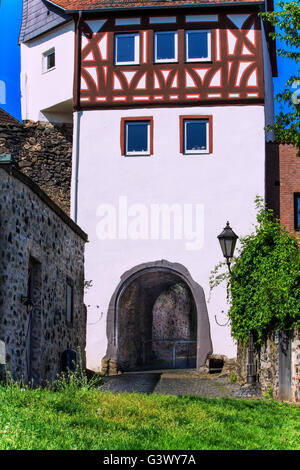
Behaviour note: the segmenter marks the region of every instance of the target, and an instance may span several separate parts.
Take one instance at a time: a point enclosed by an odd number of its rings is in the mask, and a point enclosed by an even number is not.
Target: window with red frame
[[[181,153],[185,155],[194,154],[208,154],[212,153],[212,116],[201,116],[192,115],[188,116],[180,116],[180,149]]]
[[[153,121],[152,117],[140,117],[136,118],[130,117],[132,118],[122,118],[121,123],[121,147],[122,155],[129,156],[150,156],[153,152]]]

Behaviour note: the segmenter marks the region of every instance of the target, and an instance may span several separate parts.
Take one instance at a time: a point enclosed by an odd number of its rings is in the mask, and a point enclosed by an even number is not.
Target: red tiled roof
[[[0,109],[0,125],[21,125],[21,123],[16,119],[8,113],[1,108]]]
[[[80,10],[87,10],[111,8],[127,8],[141,6],[139,7],[156,6],[188,5],[205,4],[224,4],[228,3],[232,4],[237,3],[263,3],[259,0],[48,0],[49,2],[69,11]]]

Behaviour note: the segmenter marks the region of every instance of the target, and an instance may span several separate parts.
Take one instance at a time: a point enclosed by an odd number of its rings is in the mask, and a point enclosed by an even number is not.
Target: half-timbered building
[[[23,119],[73,122],[73,143],[71,216],[90,235],[86,251],[86,274],[89,286],[86,293],[88,313],[87,360],[91,368],[108,371],[161,367],[200,367],[212,352],[235,356],[235,348],[227,321],[226,286],[220,286],[209,295],[209,275],[222,257],[217,237],[228,220],[237,234],[242,237],[251,231],[255,222],[255,196],[264,196],[276,206],[274,196],[276,156],[268,152],[270,138],[263,128],[273,120],[273,95],[272,78],[276,73],[275,50],[258,12],[272,8],[271,4],[258,0],[139,0],[24,0],[24,12],[20,39],[22,55],[22,99]]]

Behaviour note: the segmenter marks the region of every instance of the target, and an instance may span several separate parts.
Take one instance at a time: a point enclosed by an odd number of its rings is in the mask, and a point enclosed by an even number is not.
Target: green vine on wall
[[[248,330],[256,332],[256,342],[260,343],[270,333],[276,330],[289,330],[300,327],[300,251],[298,247],[299,239],[295,238],[282,227],[279,220],[274,218],[273,212],[265,206],[261,197],[255,199],[257,212],[257,222],[254,233],[241,238],[237,256],[232,261],[231,276],[227,271],[226,263],[219,263],[211,273],[210,286],[211,290],[223,282],[227,282],[227,293],[230,306],[228,314],[231,323],[232,335],[236,340],[246,343],[248,338]],[[220,272],[221,268],[226,268],[225,272]]]

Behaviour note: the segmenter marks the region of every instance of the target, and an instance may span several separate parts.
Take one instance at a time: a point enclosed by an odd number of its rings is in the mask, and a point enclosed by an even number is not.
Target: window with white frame
[[[139,33],[130,33],[126,34],[115,34],[115,65],[124,65],[139,64]]]
[[[185,46],[186,62],[194,62],[211,61],[211,31],[207,30],[191,30],[185,32]]]
[[[210,151],[209,144],[210,138],[209,134],[210,130],[209,119],[183,119],[183,154],[192,154],[209,153]]]
[[[43,53],[43,65],[42,63],[43,68],[43,72],[46,72],[51,70],[55,68],[55,48],[53,48]]]
[[[178,58],[178,37],[177,32],[167,31],[161,32],[154,32],[154,63],[173,62],[177,62]]]
[[[125,155],[131,156],[138,155],[151,155],[151,132],[150,134],[151,126],[151,122],[146,120],[141,120],[137,121],[131,120],[129,121],[125,121],[124,125],[125,125],[124,133],[125,143]]]

